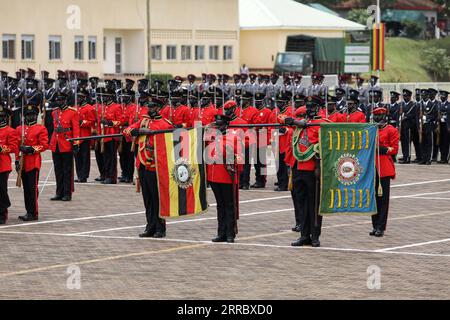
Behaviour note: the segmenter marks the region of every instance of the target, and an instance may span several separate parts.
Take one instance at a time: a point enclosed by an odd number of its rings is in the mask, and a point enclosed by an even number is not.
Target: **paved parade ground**
[[[18,221],[17,217],[24,214],[23,191],[15,187],[15,174],[10,177],[9,189],[12,205],[7,226],[0,226],[0,299],[377,299],[449,299],[450,293],[450,165],[435,165],[429,166],[397,165],[398,178],[392,182],[390,215],[387,230],[384,238],[370,237],[371,225],[370,217],[352,216],[324,217],[320,248],[289,246],[299,235],[289,230],[294,224],[293,204],[289,192],[273,192],[274,168],[270,168],[271,175],[266,189],[240,192],[240,209],[239,232],[235,244],[214,244],[209,241],[216,234],[217,222],[213,193],[208,189],[209,213],[194,218],[169,221],[167,228],[167,239],[141,239],[136,236],[144,230],[145,219],[141,195],[135,193],[134,186],[125,184],[103,185],[96,183],[76,184],[72,202],[52,202],[48,200],[56,192],[50,152],[46,152],[40,178],[40,221],[26,224]],[[91,181],[97,177],[96,160],[92,160]]]

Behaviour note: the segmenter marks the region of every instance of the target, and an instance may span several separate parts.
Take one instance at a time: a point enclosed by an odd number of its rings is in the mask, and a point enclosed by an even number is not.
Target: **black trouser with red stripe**
[[[8,180],[10,172],[4,172],[0,173],[0,223],[6,223],[8,216],[8,210],[7,210],[11,205],[10,200],[8,194]]]
[[[84,180],[89,178],[91,160],[90,159],[90,141],[84,141],[78,146],[80,147],[79,151],[75,156],[76,173],[79,180]]]
[[[39,193],[38,189],[39,175],[39,169],[34,169],[28,172],[22,172],[22,182],[24,193],[24,199],[27,215],[34,216],[35,219],[38,219],[38,197]]]
[[[307,171],[299,170],[295,185],[296,200],[298,201],[299,208],[306,208],[306,210],[301,210],[300,213],[301,233],[302,238],[314,240],[318,240],[321,233],[322,216],[318,215],[318,199],[315,197],[319,197],[320,183],[316,177],[314,171]]]
[[[385,231],[387,223],[389,207],[390,193],[390,183],[391,179],[390,177],[386,177],[379,179],[377,174],[376,187],[375,191],[378,192],[379,182],[381,182],[382,192],[382,196],[376,196],[377,206],[377,214],[372,216],[373,229],[383,231]]]
[[[141,165],[139,169],[139,176],[141,187],[144,204],[146,211],[146,216],[147,222],[146,231],[153,233],[158,232],[166,232],[166,225],[165,220],[159,218],[159,198],[157,178],[156,171],[152,171],[146,170],[145,166]]]
[[[245,161],[243,165],[243,169],[240,175],[240,180],[239,178],[240,184],[240,186],[249,186],[250,182],[251,161],[250,156],[250,148],[247,147],[246,146],[244,155],[245,159],[244,158]]]
[[[60,197],[71,196],[73,191],[73,152],[65,152],[63,153],[59,152],[57,147],[56,152],[52,153],[53,160],[56,179],[56,195]]]
[[[264,185],[266,184],[267,168],[267,146],[260,146],[257,150],[257,159],[255,165],[254,163],[255,170],[256,180],[259,184]]]
[[[120,161],[121,173],[122,178],[129,180],[133,180],[134,170],[134,155],[132,151],[131,152],[131,147],[132,143],[127,141],[123,137],[122,142],[121,150],[119,150]]]
[[[233,185],[231,184],[210,182],[210,185],[213,191],[217,204],[218,233],[218,237],[222,237],[235,238],[235,227],[236,221],[234,204],[234,200]]]
[[[278,167],[277,174],[278,187],[281,189],[287,189],[289,180],[289,175],[288,168],[284,160],[285,158],[285,153],[279,153]]]
[[[115,140],[111,140],[113,141],[105,142],[104,145],[104,151],[103,155],[104,163],[104,170],[105,178],[108,179],[112,179],[115,183],[117,179],[117,145]]]
[[[101,143],[102,142],[98,141],[95,146],[95,155],[96,161],[100,175],[100,177],[104,179],[105,177],[105,170],[104,157],[104,153],[101,153]]]
[[[304,213],[306,209],[306,203],[302,203],[300,198],[299,197],[301,190],[299,190],[300,180],[299,171],[297,168],[297,162],[295,162],[295,164],[293,168],[292,169],[292,185],[291,196],[293,200],[296,225],[297,226],[303,226],[304,222]]]

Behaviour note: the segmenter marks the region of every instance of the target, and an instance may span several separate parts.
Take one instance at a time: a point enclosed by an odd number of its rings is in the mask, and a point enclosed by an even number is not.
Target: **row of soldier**
[[[230,109],[235,118],[247,124],[263,124],[284,123],[285,118],[303,118],[306,113],[305,103],[306,97],[301,94],[292,95],[291,91],[279,90],[273,99],[267,100],[267,94],[239,89],[234,90],[234,96],[230,97],[217,86],[210,86],[206,89],[200,87],[196,90],[180,86],[180,79],[171,80],[165,91],[162,83],[156,81],[149,88],[149,81],[145,79],[138,81],[137,93],[133,91],[134,81],[126,80],[125,89],[116,81],[105,80],[105,87],[99,87],[97,77],[88,80],[66,78],[60,73],[57,85],[48,85],[42,99],[38,99],[38,81],[30,77],[24,79],[28,87],[22,101],[25,108],[20,108],[26,126],[19,126],[18,132],[26,136],[20,147],[20,151],[32,159],[33,165],[22,173],[22,178],[28,189],[25,193],[25,202],[29,204],[26,215],[22,219],[27,221],[37,219],[37,198],[36,189],[40,166],[40,153],[49,146],[52,151],[57,184],[56,196],[51,200],[71,201],[73,187],[73,153],[75,156],[78,182],[86,182],[89,175],[90,151],[94,147],[97,162],[101,175],[96,180],[106,184],[117,182],[117,151],[119,151],[123,182],[129,182],[133,180],[134,163],[136,154],[133,150],[132,133],[122,139],[105,138],[92,145],[90,141],[81,141],[72,145],[66,139],[90,136],[96,133],[103,134],[118,133],[124,129],[142,121],[149,113],[149,104],[158,100],[158,116],[174,127],[191,127],[195,121],[201,121],[204,126],[216,121],[217,115],[224,113],[230,117]],[[342,122],[369,122],[374,114],[373,110],[383,109],[381,89],[368,90],[370,104],[366,105],[361,103],[359,91],[348,88],[347,90],[336,90],[336,97],[328,95],[319,105],[318,114],[329,121]],[[289,169],[285,157],[291,143],[288,128],[281,127],[279,131],[279,148],[276,157],[279,161],[277,176],[278,184],[277,191],[287,191]],[[266,187],[265,159],[257,159],[255,164],[257,179],[253,187],[258,188]],[[248,189],[250,181],[250,160],[246,149],[246,161],[239,180],[241,189]],[[430,90],[424,90],[420,92],[422,100],[415,104],[415,108],[420,110],[420,104],[428,105]],[[45,122],[47,129],[36,124],[39,110],[45,110]],[[4,100],[2,110],[5,115],[16,110]],[[412,95],[411,91],[403,90],[404,105],[408,106]],[[391,123],[395,122],[391,108],[386,108]],[[259,142],[259,147],[265,147],[271,143],[269,136],[265,142]],[[344,105],[340,103],[342,91],[346,92]],[[32,178],[27,184],[24,177],[28,172]],[[52,84],[57,82],[47,78],[42,82]],[[159,235],[166,233],[164,228],[160,227]],[[50,138],[44,139],[43,131],[49,134]],[[407,114],[411,113],[406,108],[402,108]],[[47,92],[51,92],[52,96],[46,96]],[[399,96],[393,92],[391,96]],[[34,198],[26,199],[34,194]],[[234,103],[232,108],[229,102]]]

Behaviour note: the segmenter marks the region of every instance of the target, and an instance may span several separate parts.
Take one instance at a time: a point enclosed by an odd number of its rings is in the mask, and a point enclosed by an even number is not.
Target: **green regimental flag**
[[[376,124],[364,123],[327,123],[321,124],[320,137],[321,173],[321,185],[319,215],[354,214],[372,215],[376,213],[376,198],[375,183],[376,179],[375,158],[376,154],[377,130]]]

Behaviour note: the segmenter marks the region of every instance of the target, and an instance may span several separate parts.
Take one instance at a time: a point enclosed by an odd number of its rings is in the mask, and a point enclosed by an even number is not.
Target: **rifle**
[[[105,135],[105,130],[103,122],[104,121],[105,109],[103,102],[103,96],[101,93],[100,97],[101,103],[101,135]],[[104,141],[103,137],[100,141],[100,151],[103,155],[104,151]]]
[[[423,112],[422,97],[421,92],[420,90],[419,98],[420,102],[419,100],[419,143],[422,144],[423,136],[422,138],[423,122]]]
[[[46,91],[44,78],[43,73],[43,71],[41,71],[42,95],[43,96],[42,101],[42,105],[41,109],[42,113],[41,122],[42,125],[45,125],[46,115]]]
[[[136,109],[134,121],[135,123],[138,122],[138,118],[140,107],[140,103],[139,101],[140,97],[140,93],[138,89],[135,93]],[[133,152],[135,151],[136,143],[136,138],[134,137],[133,136],[131,148],[131,152]]]
[[[438,98],[435,98],[437,110],[437,116],[436,123],[437,121],[436,130],[436,146],[440,146],[440,127],[441,119],[440,104],[441,104],[438,100]],[[439,90],[437,87],[437,95],[439,95]]]
[[[19,188],[23,187],[22,186],[22,175],[24,164],[24,156],[25,156],[22,151],[20,151],[19,156],[19,169],[17,173],[16,186]],[[21,116],[21,142],[20,146],[24,146],[25,140],[24,115],[25,95],[26,94],[22,94]],[[25,89],[25,85],[26,83],[24,81],[21,83],[22,87],[22,90],[24,93]],[[23,77],[21,80],[24,80]]]

